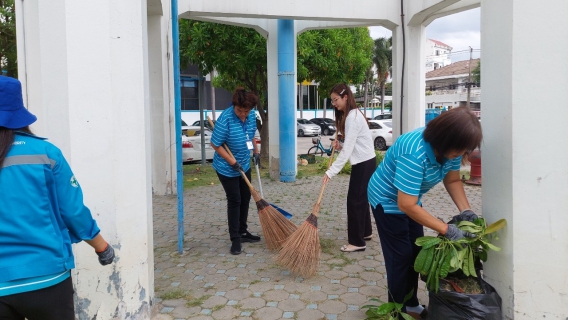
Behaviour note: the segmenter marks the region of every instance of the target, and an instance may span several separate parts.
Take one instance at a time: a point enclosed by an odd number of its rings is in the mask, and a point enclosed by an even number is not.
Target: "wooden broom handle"
[[[243,178],[250,189],[254,189],[254,188],[248,179],[245,173],[241,170],[239,170],[240,173]],[[236,159],[230,150],[228,146],[224,142],[223,146],[231,158],[236,161]],[[209,116],[207,116],[207,119],[212,128],[214,129],[215,125],[214,124]]]
[[[325,185],[327,184],[322,184],[322,185],[318,199],[316,205],[322,204],[321,203],[321,202],[325,188]],[[330,167],[333,160],[333,158],[335,151],[335,144],[332,149],[332,151],[329,162],[328,163],[327,169],[328,171]],[[336,131],[335,138],[336,140],[337,138],[337,133]]]

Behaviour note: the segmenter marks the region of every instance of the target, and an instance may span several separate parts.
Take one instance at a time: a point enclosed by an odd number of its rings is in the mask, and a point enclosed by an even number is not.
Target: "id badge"
[[[253,150],[253,142],[249,140],[250,141],[245,142],[247,143],[247,146],[249,150]]]

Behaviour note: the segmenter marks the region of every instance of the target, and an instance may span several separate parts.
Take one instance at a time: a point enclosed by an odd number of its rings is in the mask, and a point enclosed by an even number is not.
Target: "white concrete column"
[[[268,33],[267,42],[267,58],[268,104],[269,126],[269,152],[270,174],[273,179],[279,179],[279,162],[280,158],[279,145],[279,108],[279,103],[278,99],[279,95],[278,82],[278,34],[277,19],[269,19],[267,22],[267,29]]]
[[[411,131],[425,124],[425,45],[425,28],[422,24],[415,26],[406,26],[405,33],[406,49],[403,50],[403,39],[402,26],[397,26],[393,31],[393,73],[392,77],[393,81],[393,134],[396,138],[401,134],[400,119],[402,116],[402,133]],[[402,76],[403,52],[405,50],[404,82],[402,88],[401,86]],[[400,102],[401,98],[401,89],[403,88],[403,109],[401,114]]]
[[[16,0],[23,17],[18,33],[18,42],[23,48],[18,53],[18,61],[27,72],[19,77],[25,84],[28,107],[40,119],[32,128],[37,134],[48,137],[54,144],[60,147],[71,165],[85,193],[85,203],[89,206],[105,237],[115,248],[117,259],[111,266],[99,266],[94,250],[84,242],[74,246],[77,267],[72,274],[76,293],[76,310],[78,319],[149,319],[151,298],[153,300],[153,253],[150,164],[149,101],[146,1],[127,0],[118,2],[98,3],[57,0],[48,2],[36,0],[23,1]]]
[[[483,0],[481,7],[482,39],[481,71],[484,142],[482,146],[483,214],[489,223],[505,217],[508,226],[500,232],[500,240],[494,243],[503,249],[497,253],[491,252],[484,267],[488,282],[495,286],[503,301],[503,319],[565,319],[568,315],[568,165],[568,150],[566,146],[568,110],[567,98],[568,78],[565,73],[568,69],[568,3],[564,0],[552,0],[536,7],[532,0],[505,0],[499,1]],[[535,105],[535,95],[539,100]]]
[[[152,15],[148,16],[148,54],[150,94],[151,125],[152,167],[152,192],[157,195],[176,194],[176,163],[175,152],[176,148],[175,141],[174,108],[170,92],[170,77],[171,61],[170,56],[171,38],[170,29],[169,11],[163,11],[169,15]],[[169,7],[169,2],[166,2],[167,6]]]

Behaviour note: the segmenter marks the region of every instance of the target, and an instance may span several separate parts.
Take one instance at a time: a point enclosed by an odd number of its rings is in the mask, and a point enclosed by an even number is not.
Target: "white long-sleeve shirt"
[[[343,147],[336,160],[325,174],[330,178],[338,174],[348,160],[353,165],[366,161],[375,157],[375,151],[371,133],[366,120],[362,113],[357,109],[352,109],[346,117],[345,126],[345,130]]]

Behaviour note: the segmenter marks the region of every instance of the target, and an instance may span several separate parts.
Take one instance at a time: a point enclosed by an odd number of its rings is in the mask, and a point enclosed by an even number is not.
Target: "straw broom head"
[[[320,210],[321,202],[326,183],[324,183],[321,188],[319,196],[314,206],[310,215],[306,220],[283,244],[282,248],[275,258],[276,263],[288,269],[293,273],[307,277],[313,276],[317,271],[321,253],[321,248],[317,225],[317,217]],[[333,160],[335,150],[334,146],[328,165],[328,170]]]
[[[283,244],[281,249],[275,258],[276,263],[289,270],[294,274],[300,275],[306,277],[311,277],[317,272],[319,264],[321,249],[317,225],[317,215],[320,205],[316,204],[310,215],[302,224]]]
[[[277,250],[281,248],[284,241],[293,233],[297,230],[297,226],[283,216],[278,210],[271,206],[268,202],[264,200],[254,188],[251,188],[251,193],[256,203],[260,222],[264,236],[265,237],[268,249],[273,250]]]

